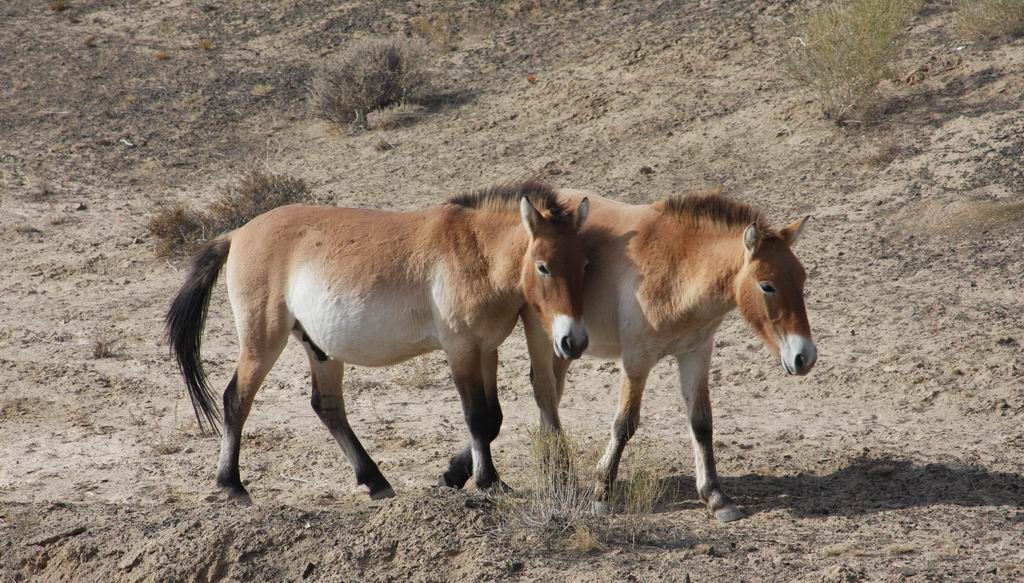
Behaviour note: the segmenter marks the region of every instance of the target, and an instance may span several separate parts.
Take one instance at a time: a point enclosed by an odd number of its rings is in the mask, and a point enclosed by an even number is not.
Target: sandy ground
[[[58,14],[33,1],[15,0],[0,7],[0,433],[0,581],[283,580],[524,580],[861,581],[1007,581],[1024,579],[1024,211],[1024,40],[962,43],[947,1],[928,2],[915,18],[899,66],[904,81],[885,84],[876,115],[840,129],[820,119],[811,101],[778,72],[801,5],[789,1],[540,3],[332,2],[74,1]],[[810,273],[807,302],[821,357],[812,375],[788,378],[739,318],[729,318],[717,341],[712,373],[718,458],[724,487],[751,516],[726,526],[709,519],[694,492],[690,448],[672,363],[664,362],[652,373],[637,439],[653,454],[669,490],[650,519],[658,535],[642,544],[608,543],[584,557],[559,548],[513,549],[488,534],[493,511],[482,495],[430,487],[465,436],[458,400],[440,353],[385,369],[350,368],[345,384],[351,422],[401,496],[373,504],[355,489],[351,471],[308,405],[309,378],[301,349],[291,345],[259,395],[244,436],[242,471],[256,504],[240,509],[213,496],[218,441],[199,434],[160,330],[165,306],[184,275],[182,265],[157,259],[144,225],[160,203],[206,201],[253,161],[308,179],[318,197],[338,205],[413,209],[451,194],[537,172],[553,183],[638,203],[717,183],[782,223],[806,213],[815,217],[797,251]],[[313,70],[358,36],[410,33],[414,23],[445,21],[452,29],[435,28],[437,100],[420,122],[397,130],[350,133],[313,118],[306,109],[306,88]],[[518,329],[501,350],[500,382],[506,421],[494,450],[498,467],[512,487],[525,481],[527,430],[536,420],[524,340]],[[585,359],[574,367],[563,406],[563,420],[585,443],[604,443],[616,402],[617,364]],[[203,352],[215,383],[227,382],[234,363],[235,335],[222,285],[213,304]],[[886,141],[895,155],[890,164],[870,162]],[[94,358],[97,340],[113,346],[110,356]],[[383,153],[373,146],[383,138],[396,146]]]

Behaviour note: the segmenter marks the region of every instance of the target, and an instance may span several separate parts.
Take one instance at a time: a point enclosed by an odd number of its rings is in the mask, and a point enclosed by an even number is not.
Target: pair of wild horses
[[[279,208],[207,243],[194,257],[190,273],[169,308],[166,330],[201,425],[215,426],[219,413],[200,361],[201,335],[214,282],[223,266],[241,350],[236,370],[223,395],[223,437],[216,482],[233,497],[249,501],[238,467],[241,433],[258,389],[292,335],[305,347],[312,373],[311,406],[335,438],[372,499],[394,496],[395,492],[360,443],[347,420],[342,389],[344,363],[384,367],[436,349],[445,350],[471,437],[440,478],[441,485],[463,487],[471,475],[480,489],[500,484],[489,449],[503,422],[497,391],[498,347],[522,319],[531,360],[531,380],[544,427],[560,430],[558,408],[571,360],[584,354],[621,360],[622,376],[618,408],[608,445],[599,467],[598,502],[606,502],[624,447],[637,428],[642,395],[649,372],[663,356],[676,358],[696,461],[696,486],[716,519],[727,522],[744,516],[721,489],[714,461],[708,375],[714,335],[724,317],[736,307],[790,374],[806,374],[817,360],[803,301],[805,272],[790,249],[806,223],[804,218],[774,231],[756,210],[714,193],[669,198],[650,205],[629,205],[576,191],[555,190],[541,183],[527,182],[455,197],[441,205],[408,212],[293,206]]]

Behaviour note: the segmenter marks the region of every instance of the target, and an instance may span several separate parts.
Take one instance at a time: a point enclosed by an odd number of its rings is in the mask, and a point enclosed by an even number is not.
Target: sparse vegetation
[[[213,41],[207,38],[198,40],[197,46],[200,50],[207,51],[212,50],[214,46]]]
[[[154,59],[162,61],[170,59],[170,54],[165,51],[158,51],[153,54]]]
[[[401,104],[411,104],[422,98],[429,89],[429,74],[426,46],[420,41],[398,38],[357,40],[333,62],[322,68],[316,76],[311,87],[311,104],[317,114],[340,125],[353,123],[367,128],[367,116],[370,112]]]
[[[960,33],[966,38],[973,39],[984,39],[1003,36],[1013,36],[1024,35],[1024,0],[958,0],[957,4]]]
[[[92,348],[92,355],[94,359],[102,359],[114,356],[116,348],[116,342],[108,339],[98,339],[94,341]]]
[[[187,256],[201,243],[221,233],[238,228],[253,218],[277,207],[295,203],[308,202],[312,200],[307,183],[301,179],[279,174],[257,167],[252,167],[246,171],[204,210],[182,205],[175,205],[163,208],[152,217],[148,225],[148,231],[157,240],[156,247],[158,255],[165,257]]]
[[[424,16],[417,16],[410,19],[409,24],[414,33],[440,48],[447,50],[455,49],[455,36],[453,20],[451,14],[445,12]]]
[[[542,427],[533,427],[529,433],[530,443],[529,454],[530,466],[525,475],[529,477],[529,482],[522,493],[502,498],[498,501],[498,519],[503,526],[519,533],[523,539],[542,541],[546,546],[572,532],[577,539],[584,530],[592,535],[594,523],[598,518],[593,515],[593,489],[590,480],[580,480],[579,470],[592,468],[594,464],[580,457],[578,445],[570,435],[554,432]]]
[[[620,487],[624,513],[619,518],[630,543],[635,543],[648,537],[649,525],[646,517],[652,513],[656,505],[666,493],[665,485],[659,478],[660,473],[650,457],[647,448],[637,443],[630,446],[625,464],[625,478]]]
[[[61,12],[68,9],[69,5],[67,0],[48,0],[47,7],[50,11],[55,12]]]
[[[880,81],[893,76],[892,66],[901,44],[901,34],[919,5],[921,0],[842,0],[825,4],[815,9],[807,16],[802,24],[797,47],[786,63],[786,73],[815,95],[825,116],[837,123],[848,121],[851,114],[862,113]]]
[[[408,103],[400,103],[379,110],[368,112],[366,119],[366,129],[392,129],[413,123],[424,115],[425,111],[425,107]]]
[[[611,542],[634,544],[651,538],[652,527],[647,519],[665,492],[658,470],[642,446],[632,447],[624,466],[624,478],[616,490],[609,505],[614,508],[621,498],[623,513],[603,516],[594,514],[594,487],[597,476],[592,472],[600,452],[583,450],[572,436],[557,434],[542,428],[534,428],[530,432],[528,483],[525,489],[497,500],[497,515],[499,526],[513,543],[533,547],[538,544],[582,554],[590,553]]]

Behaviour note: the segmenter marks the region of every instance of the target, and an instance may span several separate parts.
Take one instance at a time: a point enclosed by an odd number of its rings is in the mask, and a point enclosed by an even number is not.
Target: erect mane
[[[570,212],[559,198],[554,188],[544,183],[533,180],[528,180],[522,182],[501,184],[473,192],[465,193],[451,197],[447,203],[464,208],[497,211],[519,211],[521,198],[525,196],[534,207],[549,220],[553,222],[561,222],[568,219]]]
[[[763,235],[774,235],[762,213],[749,205],[730,199],[722,194],[722,189],[718,188],[710,191],[671,196],[657,203],[665,215],[680,219],[697,228],[722,228],[726,229],[743,228],[755,222]]]

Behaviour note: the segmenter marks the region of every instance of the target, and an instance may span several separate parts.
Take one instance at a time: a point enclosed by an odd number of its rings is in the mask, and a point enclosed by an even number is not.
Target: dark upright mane
[[[554,188],[542,182],[531,180],[522,182],[497,185],[481,190],[462,194],[449,198],[447,202],[453,205],[470,209],[479,209],[499,211],[519,211],[521,198],[525,196],[535,208],[553,222],[561,222],[569,217],[570,213],[558,196]]]
[[[695,227],[743,228],[755,222],[763,233],[770,233],[771,231],[763,214],[749,205],[733,200],[721,194],[721,188],[706,192],[672,196],[658,202],[664,214],[688,221]]]

